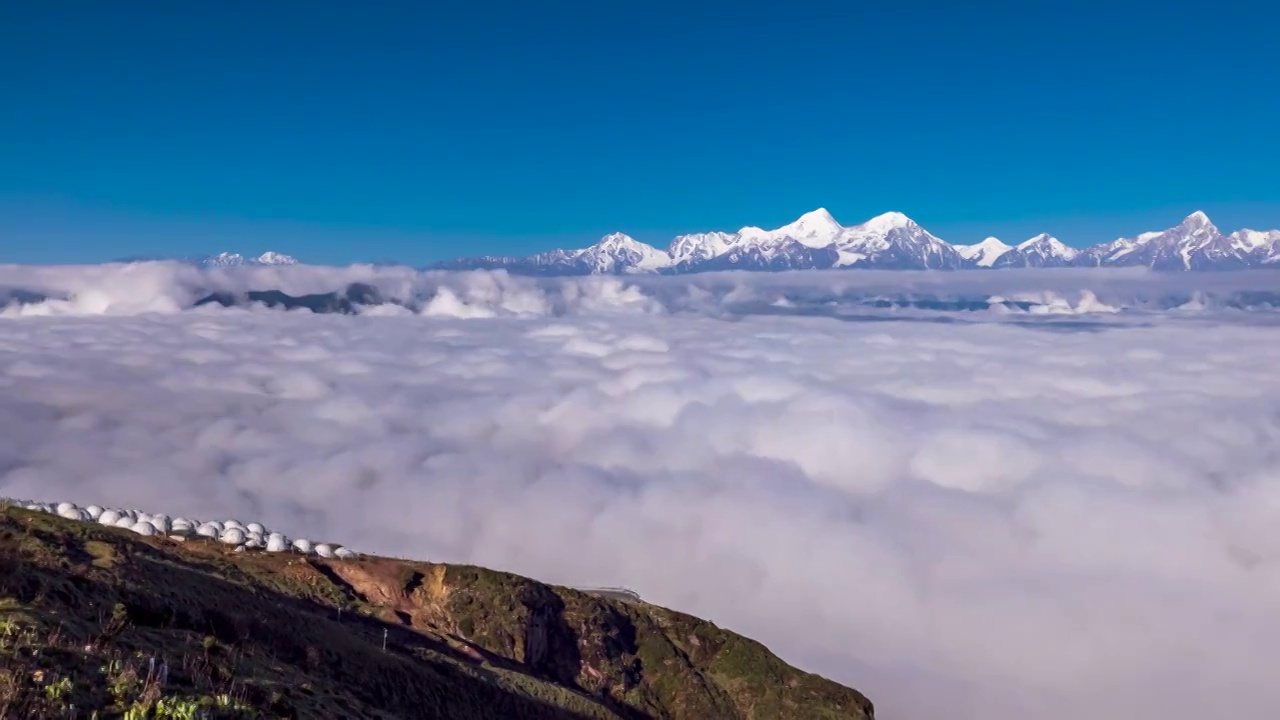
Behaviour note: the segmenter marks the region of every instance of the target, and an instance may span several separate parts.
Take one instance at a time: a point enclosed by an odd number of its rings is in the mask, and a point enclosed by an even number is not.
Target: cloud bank
[[[759,639],[790,661],[867,691],[883,718],[1262,718],[1280,715],[1272,678],[1280,650],[1280,319],[1263,274],[1210,274],[1189,278],[1118,272],[1014,273],[973,278],[944,274],[816,273],[682,278],[533,280],[489,273],[433,274],[400,269],[250,269],[212,274],[165,263],[87,268],[0,268],[0,285],[11,295],[0,329],[0,495],[120,504],[189,515],[262,517],[289,534],[331,537],[362,551],[489,565],[564,584],[630,586],[650,601],[688,611]],[[192,304],[208,292],[274,289],[294,295],[337,291],[362,282],[397,302],[368,305],[349,315]]]
[[[231,306],[254,310],[305,310],[367,315],[416,315],[457,318],[570,316],[614,312],[731,317],[761,314],[893,319],[942,313],[1022,315],[1280,310],[1279,273],[1269,270],[1203,274],[1187,277],[1138,269],[1046,269],[1008,270],[974,276],[967,273],[897,271],[803,271],[772,273],[726,272],[683,277],[611,276],[540,278],[514,276],[502,271],[417,271],[406,267],[358,265],[346,267],[296,266],[206,268],[175,262],[140,262],[85,266],[0,266],[0,317],[126,315],[209,310],[213,306]]]

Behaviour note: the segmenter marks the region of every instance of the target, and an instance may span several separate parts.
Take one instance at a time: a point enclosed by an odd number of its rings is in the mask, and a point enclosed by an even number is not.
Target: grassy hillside
[[[479,567],[425,563],[371,557],[342,561],[288,554],[236,553],[216,542],[139,536],[126,531],[0,505],[0,718],[433,718],[574,719],[873,718],[872,704],[858,692],[788,666],[761,645],[691,616],[622,598],[589,594]]]

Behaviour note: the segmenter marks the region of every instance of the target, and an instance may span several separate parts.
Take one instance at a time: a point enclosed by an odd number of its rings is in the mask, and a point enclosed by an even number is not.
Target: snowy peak
[[[952,245],[935,236],[902,212],[887,212],[854,226],[841,226],[825,208],[818,208],[773,231],[747,225],[736,232],[692,233],[675,237],[666,249],[655,248],[620,232],[607,235],[590,247],[576,250],[556,250],[525,258],[467,258],[436,265],[442,269],[502,268],[514,273],[553,275],[576,274],[689,273],[719,270],[769,271],[830,268],[877,269],[974,269],[1024,267],[1116,267],[1137,266],[1176,271],[1280,267],[1280,231],[1240,230],[1224,237],[1204,212],[1193,212],[1175,226],[1077,250],[1044,232],[1012,247],[992,236],[972,245]],[[230,253],[208,259],[207,264],[282,264],[281,256],[269,253],[251,261]]]
[[[985,250],[1006,251],[1012,247],[992,235],[979,242],[971,245],[964,245],[956,246],[958,251],[967,257],[971,257],[978,254]]]
[[[1262,231],[1243,229],[1233,233],[1228,237],[1234,246],[1249,252],[1262,248],[1266,248],[1275,245],[1277,250],[1280,250],[1280,230]]]
[[[238,266],[245,263],[245,259],[242,255],[235,253],[224,252],[205,258],[199,263],[207,267],[225,267]]]
[[[1052,236],[1046,233],[1041,233],[1015,246],[1015,249],[1027,249],[1037,245],[1052,240],[1056,240]]]
[[[724,232],[708,232],[682,235],[675,238],[668,248],[668,253],[671,257],[673,264],[698,262],[708,260],[727,253],[731,247],[739,238],[739,234]]]
[[[1079,255],[1079,251],[1064,244],[1056,238],[1046,233],[1042,233],[1019,244],[999,258],[993,267],[1063,267],[1072,264]]]
[[[842,256],[840,266],[863,267],[880,267],[900,269],[957,269],[966,265],[966,261],[953,246],[934,236],[903,213],[889,212],[872,218],[862,224],[845,229],[835,244]]]
[[[796,221],[776,230],[780,232],[790,230],[803,233],[827,233],[840,230],[841,226],[825,208],[819,208],[801,215]]]
[[[264,253],[252,261],[256,264],[267,265],[291,265],[298,264],[297,260],[291,256],[271,251]]]
[[[634,247],[641,244],[633,238],[623,233],[616,232],[604,236],[602,239],[592,246],[593,249],[614,250]]]
[[[1191,243],[1202,246],[1222,236],[1219,230],[1202,211],[1196,211],[1183,220],[1179,225],[1166,231],[1166,237],[1176,242]]]
[[[819,208],[802,215],[794,222],[767,233],[768,238],[776,240],[786,238],[791,238],[811,247],[820,247],[830,244],[840,233],[843,229],[825,208]]]
[[[1063,244],[1058,239],[1047,233],[1042,233],[1016,246],[1017,251],[1034,251],[1064,257],[1073,257],[1078,251]]]
[[[1146,267],[1157,270],[1191,270],[1217,268],[1221,269],[1247,267],[1255,263],[1251,249],[1239,246],[1238,236],[1224,237],[1203,211],[1195,211],[1175,226],[1162,231],[1142,233],[1132,238],[1123,238],[1088,249],[1084,254],[1087,264],[1124,267]]]
[[[941,242],[904,214],[897,212],[889,212],[872,218],[863,223],[846,229],[840,240],[840,244],[846,246],[871,246],[876,247],[899,242],[917,243],[922,242]]]
[[[623,233],[612,233],[605,236],[593,246],[582,251],[582,255],[598,254],[619,257],[645,258],[649,260],[669,258],[668,253],[636,240],[630,236]]]
[[[977,267],[985,268],[990,267],[1003,255],[1014,248],[994,237],[989,237],[976,244],[956,246],[956,250],[962,258]]]
[[[671,264],[671,259],[668,253],[638,241],[626,234],[616,232],[605,236],[596,244],[577,253],[574,259],[582,263],[593,273],[640,272],[650,272],[658,270]]]
[[[1206,214],[1200,211],[1190,214],[1174,231],[1201,246],[1215,241],[1223,237],[1217,227],[1211,222]]]
[[[1204,230],[1211,230],[1217,233],[1217,229],[1210,220],[1205,212],[1197,210],[1189,215],[1180,223],[1178,227],[1188,229],[1193,231]]]
[[[204,267],[234,267],[247,265],[258,266],[278,266],[299,264],[297,260],[293,257],[272,251],[268,251],[255,258],[246,258],[238,253],[223,252],[216,255],[210,256],[197,262]]]
[[[919,227],[913,220],[901,212],[891,211],[874,217],[856,227],[870,232],[887,233],[895,229]]]

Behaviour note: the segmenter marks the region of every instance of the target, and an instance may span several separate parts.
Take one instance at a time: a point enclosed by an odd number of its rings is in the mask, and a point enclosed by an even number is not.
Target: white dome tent
[[[151,536],[156,534],[156,528],[152,523],[140,520],[133,525],[130,529],[134,532],[144,536]]]
[[[326,559],[348,560],[358,558],[359,554],[342,545],[334,543],[315,543],[305,538],[292,539],[281,532],[269,530],[267,526],[259,522],[242,523],[234,518],[221,521],[201,521],[181,516],[171,518],[166,514],[152,514],[137,510],[123,509],[97,505],[82,507],[70,502],[46,503],[0,497],[0,505],[10,505],[31,511],[52,514],[74,521],[96,523],[102,526],[127,530],[142,536],[176,541],[201,540],[232,546],[232,552],[260,551],[270,553],[292,553],[315,556]]]

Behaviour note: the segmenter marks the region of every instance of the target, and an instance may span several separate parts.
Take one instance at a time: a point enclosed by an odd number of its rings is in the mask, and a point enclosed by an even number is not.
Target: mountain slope
[[[1079,264],[1089,266],[1118,267],[1146,267],[1156,270],[1176,271],[1229,270],[1267,266],[1267,258],[1280,251],[1280,231],[1260,232],[1246,229],[1224,236],[1204,213],[1197,211],[1172,228],[1161,231],[1143,233],[1131,238],[1122,238],[1088,248],[1081,252]]]
[[[835,242],[842,256],[841,267],[870,267],[878,269],[957,269],[965,265],[965,261],[956,248],[936,237],[901,212],[889,212],[842,231]]]
[[[769,271],[838,268],[901,270],[1090,266],[1097,267],[1145,266],[1157,270],[1214,270],[1280,266],[1280,230],[1264,232],[1244,229],[1224,236],[1202,212],[1195,212],[1174,228],[1121,239],[1080,250],[1067,246],[1048,234],[1040,234],[1013,248],[992,237],[974,245],[953,245],[933,235],[901,212],[888,212],[855,226],[843,227],[822,207],[772,231],[749,225],[735,232],[707,232],[677,236],[664,251],[615,232],[591,247],[578,250],[557,250],[524,258],[495,257],[466,258],[435,264],[432,269],[504,269],[517,274],[552,275],[622,274],[677,274],[721,270]]]
[[[580,592],[482,568],[368,557],[339,561],[286,553],[238,552],[211,540],[177,541],[0,506],[0,718],[63,717],[73,704],[80,716],[120,717],[127,708],[179,708],[194,717],[351,718],[872,718],[872,704],[858,692],[788,666],[759,644],[683,614],[606,593]]]

